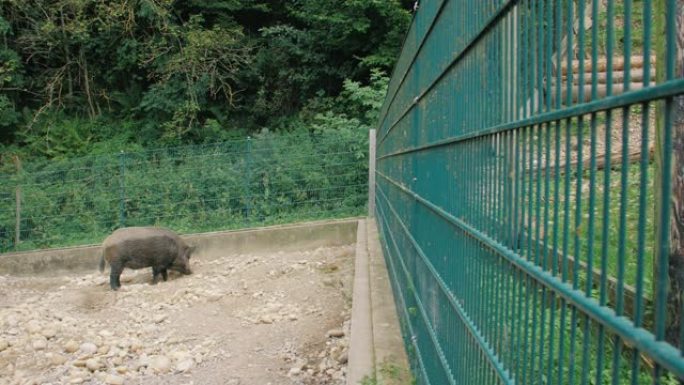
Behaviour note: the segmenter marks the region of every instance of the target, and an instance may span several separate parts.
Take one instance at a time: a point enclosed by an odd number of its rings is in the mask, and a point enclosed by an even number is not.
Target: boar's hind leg
[[[121,285],[120,280],[120,276],[123,270],[123,265],[122,267],[120,263],[115,263],[110,265],[110,286],[112,290],[117,290]]]
[[[163,278],[164,281],[167,281],[167,270],[168,269],[165,268],[161,269],[161,274]]]

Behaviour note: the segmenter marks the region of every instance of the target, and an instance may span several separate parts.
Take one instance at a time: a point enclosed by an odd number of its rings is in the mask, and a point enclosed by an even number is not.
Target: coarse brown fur
[[[110,285],[113,290],[117,290],[120,286],[120,276],[124,268],[138,269],[152,266],[153,274],[153,283],[157,283],[157,278],[160,273],[164,280],[167,281],[167,270],[170,269],[185,274],[192,274],[189,265],[189,259],[195,248],[187,245],[176,233],[168,229],[153,227],[130,227],[116,230],[103,241],[102,254],[99,267],[100,271],[104,271],[106,261],[110,266]]]

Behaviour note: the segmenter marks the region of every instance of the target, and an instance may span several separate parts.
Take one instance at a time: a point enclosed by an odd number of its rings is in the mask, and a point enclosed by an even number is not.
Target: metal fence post
[[[376,160],[376,129],[371,129],[369,132],[369,164],[368,199],[368,216],[372,218],[375,216],[375,182]]]
[[[120,196],[119,211],[119,227],[125,227],[126,218],[125,201],[126,198],[125,193],[125,153],[122,149],[119,155],[119,164],[120,168],[119,177]]]
[[[17,183],[15,194],[15,242],[14,246],[17,247],[20,242],[21,238],[21,198],[22,192],[20,183]],[[16,168],[17,176],[20,176],[22,170],[20,158],[15,155],[14,160]]]
[[[245,160],[245,177],[246,181],[245,186],[245,202],[246,206],[245,210],[247,222],[248,224],[251,223],[251,191],[251,153],[251,138],[249,135],[247,138]]]

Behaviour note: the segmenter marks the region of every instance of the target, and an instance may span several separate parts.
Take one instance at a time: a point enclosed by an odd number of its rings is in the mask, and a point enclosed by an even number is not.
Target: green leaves
[[[0,124],[5,130],[0,140],[34,148],[60,119],[89,121],[133,122],[134,132],[123,135],[174,144],[207,141],[206,134],[215,139],[230,137],[227,132],[255,131],[265,127],[292,130],[292,122],[310,121],[316,115],[330,110],[349,124],[366,126],[373,123],[378,93],[384,91],[384,86],[378,86],[378,76],[391,70],[409,21],[409,14],[397,0],[362,1],[208,0],[116,0],[103,2],[87,0],[39,0],[13,1],[3,0],[0,9]],[[108,139],[109,128],[97,126],[92,138]],[[323,125],[340,126],[340,122],[325,119]],[[75,142],[64,144],[65,151],[72,149]]]

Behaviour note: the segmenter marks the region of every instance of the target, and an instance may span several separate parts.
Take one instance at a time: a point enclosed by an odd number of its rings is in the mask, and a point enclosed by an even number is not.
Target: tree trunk
[[[657,104],[656,182],[657,248],[655,271],[656,299],[661,299],[655,311],[660,320],[656,319],[656,337],[663,338],[675,347],[680,348],[684,282],[684,96],[677,96]],[[655,34],[657,41],[657,77],[659,83],[684,78],[684,0],[676,0],[674,35],[675,54],[674,71],[668,76],[667,65],[667,23],[666,0],[657,0],[655,13],[657,20]],[[667,268],[667,279],[661,279],[658,273],[666,274],[658,269]],[[670,182],[669,192],[662,189],[668,186],[665,182]]]

